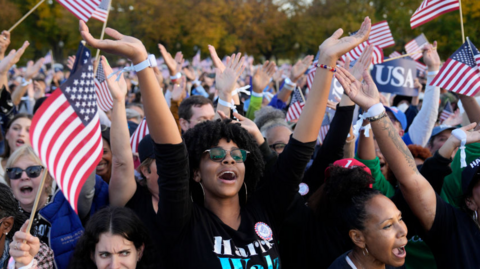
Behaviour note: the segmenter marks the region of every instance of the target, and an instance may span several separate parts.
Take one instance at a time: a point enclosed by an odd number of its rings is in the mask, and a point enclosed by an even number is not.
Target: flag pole
[[[402,58],[416,54],[421,53],[423,49],[421,49],[416,51],[415,51],[411,53],[400,55],[402,56],[392,57],[394,58],[385,59],[383,62],[393,61],[394,60]],[[436,49],[436,47],[432,48],[435,49]]]
[[[30,215],[29,222],[26,232],[27,233],[29,233],[31,229],[35,216],[40,198],[43,191],[44,185],[46,179],[47,173],[48,175],[48,171],[45,167],[45,170],[41,181],[39,185],[34,203],[32,210]]]
[[[106,27],[108,20],[112,1],[109,1],[108,8],[108,10],[105,21],[103,25],[102,31],[101,33],[100,40],[103,40]],[[94,76],[96,76],[97,71],[99,63],[100,54],[100,50],[98,48],[97,51],[95,59],[94,72]]]
[[[37,9],[39,5],[43,3],[46,0],[42,0],[38,3],[28,12],[18,21],[7,31],[10,32],[13,30],[24,20],[36,9]]]
[[[459,4],[460,20],[461,25],[462,37],[462,42],[465,43],[465,36],[464,32],[463,17],[462,8],[462,4],[461,0],[459,0]]]
[[[298,90],[301,96],[303,103],[306,103],[306,101],[303,94],[302,90],[299,88],[298,89]]]

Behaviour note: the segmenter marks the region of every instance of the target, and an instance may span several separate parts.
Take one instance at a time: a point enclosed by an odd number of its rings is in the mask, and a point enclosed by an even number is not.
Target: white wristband
[[[461,150],[460,154],[461,162],[461,168],[463,168],[467,166],[466,161],[466,154],[465,150],[466,148],[465,146],[467,141],[467,136],[464,130],[458,128],[454,130],[453,130],[451,134],[461,141],[460,150]]]
[[[366,113],[364,113],[364,116],[368,118],[377,116],[381,114],[381,113],[385,111],[385,108],[383,104],[382,103],[378,103],[370,107]]]
[[[365,137],[370,137],[369,133],[370,133],[371,128],[371,124],[367,124],[369,125],[362,126],[360,129],[360,130],[364,130],[364,133]]]
[[[435,76],[440,72],[438,71],[428,71],[427,74],[427,76]]]
[[[23,87],[27,86],[32,83],[32,80],[31,79],[27,81],[27,80],[24,79],[26,78],[22,78],[22,82],[21,86]]]
[[[257,93],[253,91],[252,90],[252,94],[251,95],[255,97],[258,97],[263,98],[263,92],[261,93]]]
[[[155,55],[151,54],[150,54],[145,61],[133,66],[124,67],[124,68],[112,73],[107,77],[108,79],[117,74],[117,78],[116,81],[119,81],[120,78],[123,73],[128,71],[132,71],[139,72],[143,70],[148,67],[153,67],[157,66]]]
[[[171,76],[170,77],[171,80],[175,80],[181,78],[181,73],[180,72],[176,74],[177,75]]]
[[[219,98],[218,99],[218,104],[223,106],[231,108],[232,104],[231,106],[231,103],[226,101]]]

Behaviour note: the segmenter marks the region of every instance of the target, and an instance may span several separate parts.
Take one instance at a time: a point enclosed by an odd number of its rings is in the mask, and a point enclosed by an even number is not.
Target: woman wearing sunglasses
[[[27,218],[18,210],[18,204],[13,195],[10,188],[4,184],[0,184],[0,268],[7,268],[12,253],[14,258],[18,259],[25,254],[25,256],[30,256],[30,260],[26,259],[23,264],[19,259],[18,267],[29,264],[34,257],[38,268],[52,268],[54,258],[52,250],[45,243],[40,243],[38,239],[31,236],[27,236],[24,232],[28,222],[24,222]],[[36,250],[32,255],[23,253],[23,249],[26,249],[23,244],[27,245]],[[24,243],[22,239],[26,236],[28,243]]]
[[[150,133],[155,143],[155,156],[159,181],[159,199],[157,217],[158,225],[162,238],[161,244],[164,268],[281,268],[278,246],[278,234],[288,207],[296,193],[306,165],[311,156],[323,118],[333,73],[323,67],[317,70],[312,89],[296,128],[286,148],[269,174],[263,187],[254,193],[255,186],[263,171],[263,164],[257,142],[245,129],[228,121],[205,122],[186,132],[183,142],[158,83],[147,59],[148,55],[143,44],[135,38],[123,35],[110,28],[105,32],[117,40],[97,40],[91,36],[85,23],[80,21],[80,32],[90,46],[131,59],[136,67],[145,107],[145,112]],[[370,29],[370,20],[366,18],[358,35],[339,39],[343,32],[339,30],[321,45],[319,62],[333,67],[339,57],[365,40]],[[224,90],[227,104],[231,97],[227,93],[232,91],[237,77],[241,73],[244,59],[240,60],[240,55],[233,55],[228,59],[225,71],[216,70],[216,88]]]
[[[79,205],[78,214],[72,209],[61,191],[56,191],[54,195],[50,196],[53,178],[48,174],[42,190],[37,209],[31,230],[32,235],[38,237],[40,241],[48,245],[55,252],[55,267],[60,269],[67,268],[69,258],[74,249],[75,243],[83,232],[82,220],[84,220],[91,214],[95,213],[97,209],[108,204],[108,185],[98,176],[92,174],[86,182],[81,190],[78,203]],[[17,149],[10,157],[7,163],[6,176],[6,182],[11,188],[15,198],[18,202],[17,206],[19,211],[23,213],[26,218],[30,216],[37,192],[45,170],[40,159],[36,155],[33,150],[29,145],[24,145]],[[63,242],[70,242],[68,245]]]
[[[4,153],[0,157],[0,183],[6,183],[5,178],[5,169],[8,159],[17,148],[25,144],[28,145],[30,144],[29,135],[29,131],[31,123],[32,116],[28,114],[21,113],[16,115],[8,122],[7,127],[5,134]]]

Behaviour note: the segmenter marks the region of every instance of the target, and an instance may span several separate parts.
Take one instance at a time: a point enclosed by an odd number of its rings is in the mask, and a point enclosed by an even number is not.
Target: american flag
[[[96,19],[102,22],[106,22],[108,18],[109,9],[111,0],[102,0],[100,4],[95,10],[92,15],[92,18]]]
[[[398,57],[403,55],[402,54],[396,51],[395,51],[392,53],[387,57],[392,58]]]
[[[382,21],[371,26],[371,30],[369,38],[370,43],[377,46],[382,49],[388,47],[395,45],[395,42],[387,21]]]
[[[55,180],[73,209],[77,212],[77,204],[79,195],[83,185],[89,176],[95,169],[102,157],[103,147],[93,79],[93,68],[90,58],[90,51],[80,43],[72,74],[66,82],[61,85],[60,90],[55,90],[45,101],[34,115],[30,131],[30,139],[32,147]]]
[[[200,69],[201,66],[200,65],[201,56],[200,51],[199,49],[194,57],[193,56],[192,62],[192,66],[195,68]]]
[[[444,64],[432,82],[431,85],[443,88],[453,92],[469,96],[475,96],[480,90],[480,52],[467,37],[467,40]]]
[[[94,81],[95,83],[95,89],[97,97],[99,107],[104,111],[110,111],[113,107],[113,98],[110,91],[108,87],[107,81],[105,76],[103,67],[101,61],[100,61],[97,69],[97,73]]]
[[[351,61],[354,61],[358,59],[366,48],[370,43],[369,41],[365,41],[358,46],[353,49],[349,52],[342,56],[342,61],[344,61],[345,63],[346,57],[349,57]],[[384,57],[383,50],[377,46],[375,44],[374,46],[372,59],[372,63],[375,64],[383,63]]]
[[[294,90],[293,94],[289,108],[286,115],[286,120],[287,122],[291,122],[298,119],[299,118],[304,107],[305,106],[305,102],[304,102],[299,88],[298,87]]]
[[[412,16],[410,21],[412,30],[413,29],[423,24],[428,22],[445,13],[451,12],[459,9],[460,5],[458,0],[424,0],[420,6],[415,12]]]
[[[43,64],[47,64],[52,63],[53,60],[51,51],[50,51],[45,55]]]
[[[61,4],[63,6],[68,10],[80,20],[87,22],[92,15],[100,4],[100,0],[57,0],[57,2]]]
[[[323,142],[329,130],[331,121],[330,122],[329,113],[325,113],[323,122],[322,123],[319,133],[317,137],[317,145],[323,144]]]
[[[444,108],[441,113],[439,118],[440,124],[444,122],[446,120],[453,115],[454,115],[452,107],[450,101],[447,101],[447,102]]]
[[[418,51],[422,49],[427,43],[428,45],[428,41],[424,34],[423,33],[405,45],[405,47],[407,54],[413,53]],[[416,60],[420,59],[423,55],[422,52],[418,52],[418,53],[409,56],[415,60]]]
[[[138,146],[141,140],[148,134],[149,134],[149,130],[147,125],[146,118],[144,118],[135,131],[132,135],[130,139],[131,146],[133,154],[138,152]]]
[[[311,87],[313,84],[314,77],[317,69],[316,64],[318,63],[318,59],[320,54],[320,51],[318,51],[311,66],[309,67],[305,73],[306,74],[307,84],[308,91],[311,91]]]

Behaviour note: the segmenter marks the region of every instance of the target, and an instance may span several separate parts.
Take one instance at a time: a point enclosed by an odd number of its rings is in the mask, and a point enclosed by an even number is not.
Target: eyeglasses
[[[16,167],[8,168],[7,167],[6,172],[9,178],[13,180],[20,179],[23,172],[25,171],[28,177],[34,178],[40,176],[41,173],[44,167],[40,165],[36,165],[38,166],[30,166],[28,167],[24,170],[20,168]]]
[[[222,148],[210,148],[212,149],[205,150],[204,153],[209,151],[209,156],[211,160],[219,162],[223,161],[226,157],[227,152],[230,152],[230,156],[237,162],[242,163],[240,162],[245,162],[247,155],[251,152],[241,149],[233,149],[229,151],[226,150]]]
[[[278,153],[284,152],[283,151],[286,145],[285,143],[275,143],[271,145],[268,146],[272,149]]]

